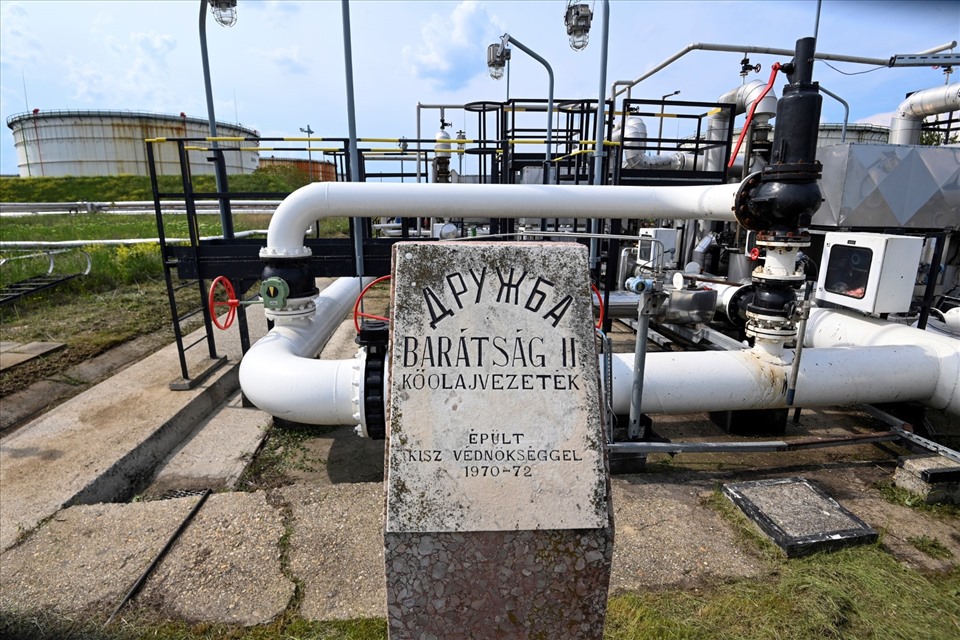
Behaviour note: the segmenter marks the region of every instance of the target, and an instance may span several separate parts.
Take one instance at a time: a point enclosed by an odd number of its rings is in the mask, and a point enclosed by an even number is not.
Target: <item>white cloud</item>
[[[457,5],[448,16],[433,14],[420,30],[420,43],[402,48],[404,61],[418,77],[435,81],[441,89],[456,90],[465,86],[472,77],[485,70],[484,64],[485,48],[504,31],[504,27],[496,17],[491,15],[483,4],[474,0],[464,0]]]
[[[267,59],[280,68],[281,71],[296,74],[305,74],[308,69],[308,65],[304,60],[299,47],[293,44],[292,46],[270,50],[262,50],[257,53]]]
[[[888,112],[884,112],[878,113],[858,119],[855,123],[862,124],[870,124],[883,126],[887,127],[890,126],[891,120],[895,113],[893,110]]]
[[[0,64],[13,67],[34,64],[40,61],[45,55],[45,48],[42,41],[27,27],[29,17],[26,10],[22,5],[16,3],[4,4],[0,10],[0,55]]]

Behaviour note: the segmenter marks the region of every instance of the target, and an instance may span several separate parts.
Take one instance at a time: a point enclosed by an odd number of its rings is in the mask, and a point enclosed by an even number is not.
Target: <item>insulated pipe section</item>
[[[960,110],[960,82],[919,91],[912,94],[899,105],[891,121],[888,144],[915,145],[919,143],[922,123],[925,117]]]
[[[632,115],[626,118],[623,127],[618,122],[612,133],[613,139],[622,143],[623,147],[621,166],[627,169],[660,169],[683,170],[689,161],[692,167],[694,155],[674,152],[664,155],[649,155],[644,148],[647,137],[647,128],[641,117]]]
[[[910,345],[923,351],[929,359],[940,364],[928,380],[936,387],[930,397],[920,399],[933,408],[945,410],[955,415],[960,415],[960,340],[952,337],[842,311],[813,308],[807,325],[804,343],[809,347],[836,346],[867,347],[897,345]],[[894,371],[900,375],[902,385],[911,385],[911,380],[925,374],[912,370],[907,363],[894,365]],[[804,350],[804,362],[810,352]],[[852,384],[859,384],[861,380],[857,379]],[[864,379],[869,377],[866,373]]]
[[[249,349],[242,359],[239,374],[242,391],[255,406],[274,416],[301,423],[332,425],[356,424],[359,420],[359,360],[314,360],[350,310],[361,287],[373,279],[341,278],[321,292],[315,301],[316,313],[307,317],[277,317],[275,327]]]
[[[668,352],[647,353],[641,412],[671,414],[708,411],[786,408],[790,362],[776,359],[756,349],[744,351]],[[805,407],[916,400],[928,401],[935,395],[940,364],[923,347],[907,345],[857,348],[826,348],[805,350],[799,369],[794,405]],[[613,411],[624,416],[629,412],[633,374],[633,354],[613,354]],[[953,406],[954,412],[960,412],[960,407]]]
[[[734,205],[739,185],[649,187],[577,185],[510,185],[403,183],[312,183],[293,192],[280,204],[268,227],[267,246],[260,250],[260,258],[271,261],[308,258],[311,252],[303,243],[306,228],[315,220],[333,216],[362,217],[543,218],[563,217],[612,219],[637,217],[734,221]]]
[[[755,80],[735,88],[719,96],[717,103],[732,103],[736,105],[733,117],[745,113],[764,91],[767,84],[759,80]],[[727,111],[721,110],[708,119],[707,141],[720,141],[726,138],[730,123]],[[765,125],[776,114],[777,98],[772,89],[760,101],[754,113],[754,123],[758,125]],[[707,151],[707,171],[722,171],[724,162],[724,148],[720,146]]]

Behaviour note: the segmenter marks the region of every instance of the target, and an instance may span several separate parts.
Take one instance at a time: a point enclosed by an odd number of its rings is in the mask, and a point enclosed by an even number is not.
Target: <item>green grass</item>
[[[885,480],[874,485],[886,499],[892,503],[918,510],[931,515],[944,518],[960,518],[960,506],[949,504],[927,504],[923,497],[895,485],[893,480]]]
[[[920,551],[932,558],[937,559],[946,560],[953,557],[952,551],[948,548],[938,539],[925,535],[915,537],[911,537],[906,540]]]
[[[73,202],[77,201],[100,202],[153,200],[153,194],[148,176],[123,175],[119,176],[97,176],[48,178],[44,177],[26,178],[8,177],[0,178],[0,202]],[[258,170],[251,174],[228,176],[229,192],[248,192],[289,193],[307,182],[302,177],[278,170]],[[162,193],[183,193],[181,177],[177,176],[158,176],[158,188]],[[192,184],[195,192],[216,192],[215,179],[212,175],[193,176]]]

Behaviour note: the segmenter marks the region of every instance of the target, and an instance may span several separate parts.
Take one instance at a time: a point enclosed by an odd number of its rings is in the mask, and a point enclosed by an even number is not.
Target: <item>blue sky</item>
[[[198,38],[198,0],[115,0],[106,2],[19,0],[0,2],[0,114],[4,117],[30,110],[81,109],[140,110],[206,117]],[[565,0],[395,1],[353,0],[351,7],[358,134],[365,137],[415,137],[417,103],[446,104],[505,99],[505,83],[489,79],[485,61],[485,47],[507,31],[547,59],[555,69],[557,98],[597,98],[600,51],[599,26],[595,24],[588,49],[577,53],[569,48],[563,24]],[[243,123],[266,136],[297,135],[308,123],[319,136],[344,137],[347,133],[340,1],[239,0],[237,25],[226,30],[209,17],[207,26],[217,120]],[[797,38],[813,35],[816,1],[664,1],[612,0],[608,81],[633,79],[691,43],[702,42],[792,48]],[[960,38],[960,2],[824,0],[817,48],[822,51],[880,58],[919,51]],[[851,120],[885,122],[907,92],[942,84],[945,76],[940,68],[884,69],[849,76],[818,63],[814,78],[851,103]],[[679,88],[681,99],[709,101],[740,83],[739,54],[695,51],[637,87],[633,97],[656,99]],[[546,76],[540,65],[517,50],[511,64],[511,95],[538,99],[546,95]],[[0,174],[17,173],[12,133],[5,126],[0,134]],[[837,102],[825,98],[822,121],[840,122],[843,111]],[[751,77],[765,80],[775,56],[752,55],[764,70]],[[870,67],[836,62],[835,68],[848,73],[866,70]],[[434,114],[422,131],[431,138],[437,127]],[[453,124],[475,134],[463,118]]]

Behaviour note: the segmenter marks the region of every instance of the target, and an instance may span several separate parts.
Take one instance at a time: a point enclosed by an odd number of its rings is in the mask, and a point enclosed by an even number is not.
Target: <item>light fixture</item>
[[[567,8],[565,18],[565,23],[569,37],[569,41],[571,48],[577,51],[583,50],[587,45],[589,41],[589,32],[593,14],[588,3],[579,3],[575,0],[568,0]]]
[[[487,62],[490,76],[495,80],[500,80],[503,76],[506,63],[511,57],[511,50],[502,42],[489,45],[487,52]]]
[[[222,26],[227,27],[231,27],[237,22],[237,0],[208,0],[209,4],[212,8],[216,21]]]

